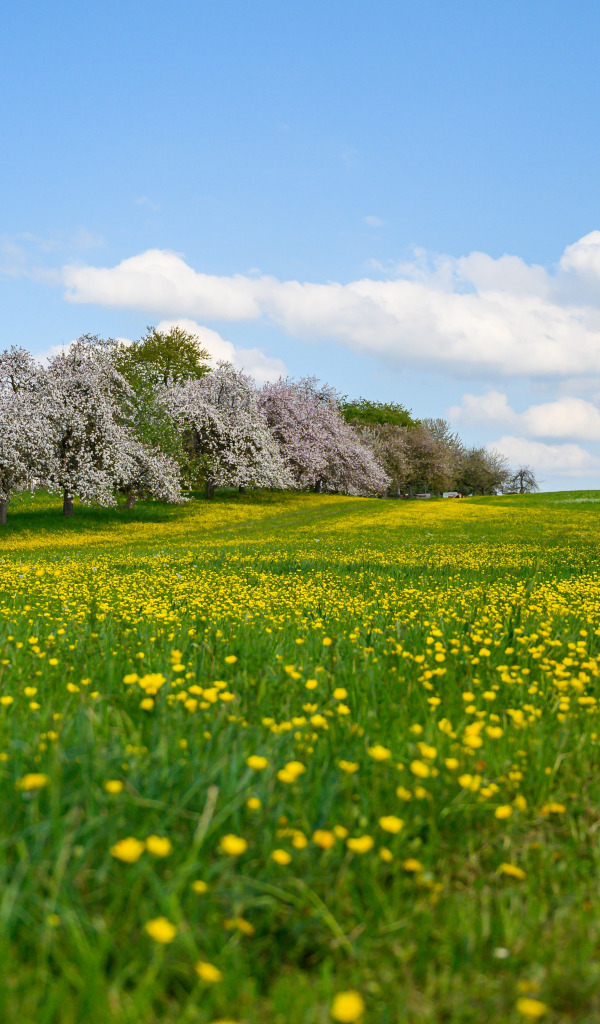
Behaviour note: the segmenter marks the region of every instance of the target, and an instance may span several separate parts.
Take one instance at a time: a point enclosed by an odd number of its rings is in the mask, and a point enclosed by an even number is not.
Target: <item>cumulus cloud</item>
[[[261,349],[255,348],[247,349],[235,346],[229,341],[223,339],[219,333],[190,319],[181,319],[174,320],[163,320],[157,326],[158,331],[167,331],[174,326],[179,326],[185,330],[197,335],[202,345],[210,354],[213,361],[225,360],[232,363],[237,367],[252,375],[258,383],[276,380],[281,376],[285,376],[287,372],[285,365],[280,359],[268,357]]]
[[[577,444],[548,444],[522,437],[507,435],[486,446],[504,454],[512,465],[530,465],[534,467],[537,474],[550,473],[560,476],[588,476],[597,478],[600,471],[600,459]]]
[[[62,276],[68,301],[142,310],[168,316],[209,320],[248,321],[263,318],[297,337],[334,339],[355,351],[371,354],[393,366],[426,368],[459,376],[551,379],[600,376],[600,231],[594,231],[566,249],[554,273],[513,256],[492,257],[479,251],[457,259],[415,251],[414,259],[397,267],[394,275],[382,280],[366,278],[345,284],[281,281],[274,277],[218,276],[195,271],[180,254],[153,249],[106,268],[80,264],[63,267]]]
[[[566,396],[553,401],[531,406],[521,413],[517,413],[509,404],[506,394],[493,390],[479,396],[468,394],[463,396],[460,406],[453,406],[448,412],[448,416],[454,423],[475,426],[493,426],[517,431],[528,438],[561,438],[585,441],[600,441],[600,408],[588,401],[574,396]]]

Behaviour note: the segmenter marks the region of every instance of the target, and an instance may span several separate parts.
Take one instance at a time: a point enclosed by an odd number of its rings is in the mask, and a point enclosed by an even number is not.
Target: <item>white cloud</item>
[[[369,215],[364,217],[364,221],[367,225],[371,226],[376,227],[382,226],[384,222],[378,217],[374,215]]]
[[[600,380],[600,231],[594,231],[566,250],[554,274],[511,255],[495,259],[477,251],[459,259],[416,252],[412,262],[396,267],[396,276],[383,280],[367,278],[346,284],[281,281],[273,277],[219,276],[196,272],[178,253],[153,249],[130,258],[111,268],[74,265],[63,267],[62,275],[68,301],[156,312],[163,316],[236,321],[264,318],[292,335],[314,339],[330,338],[358,352],[371,354],[395,367],[418,367],[457,375],[483,378],[491,376]]]
[[[600,408],[588,401],[574,396],[565,396],[554,401],[531,406],[522,413],[517,413],[510,407],[506,395],[492,389],[482,396],[464,394],[460,406],[455,406],[448,410],[448,416],[454,423],[478,426],[495,426],[516,431],[529,438],[560,438],[587,441],[600,441]]]
[[[175,325],[179,326],[193,334],[197,335],[202,345],[210,354],[214,362],[224,360],[232,363],[237,367],[252,375],[259,384],[275,380],[280,376],[285,376],[287,372],[285,365],[280,359],[267,357],[263,351],[257,348],[246,349],[235,346],[230,342],[222,338],[219,333],[190,319],[179,319],[175,320],[163,320],[157,326],[158,331],[167,331]]]
[[[531,465],[537,474],[550,473],[560,476],[581,476],[600,477],[600,459],[576,444],[547,444],[522,437],[508,435],[501,437],[498,441],[488,444],[488,448],[498,450],[507,457],[512,466]]]

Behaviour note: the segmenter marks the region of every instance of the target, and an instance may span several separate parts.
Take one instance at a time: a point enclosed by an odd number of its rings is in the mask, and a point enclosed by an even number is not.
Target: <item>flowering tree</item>
[[[383,468],[389,479],[388,494],[399,497],[406,489],[411,471],[409,446],[407,438],[407,431],[405,427],[390,423],[375,423],[357,424],[356,429],[363,443],[369,447],[377,461]]]
[[[183,503],[180,485],[180,467],[174,460],[157,450],[153,450],[137,440],[126,437],[121,449],[115,483],[118,490],[126,496],[126,508],[133,508],[138,498],[152,498],[172,503]]]
[[[179,423],[188,457],[188,474],[205,480],[207,496],[212,498],[216,486],[248,486],[284,488],[291,485],[291,478],[285,466],[276,443],[258,406],[256,389],[252,378],[225,362],[220,362],[215,370],[199,379],[189,380],[178,387],[169,388],[163,399],[172,417]]]
[[[115,503],[114,490],[115,481],[120,478],[125,445],[132,437],[124,423],[130,405],[131,391],[125,379],[116,370],[98,339],[85,335],[67,351],[52,358],[47,368],[44,383],[47,423],[52,445],[51,457],[45,473],[48,489],[63,492],[63,515],[73,515],[73,498],[76,494],[83,501],[111,505]]]
[[[43,379],[43,368],[24,350],[14,347],[0,354],[0,525],[6,524],[8,506],[12,493],[35,485],[49,456],[50,449],[46,418],[40,394],[40,384]]]
[[[315,377],[307,377],[297,381],[280,378],[277,382],[265,384],[260,393],[260,405],[297,487],[302,488],[312,487],[316,491],[341,491],[352,494],[385,493],[389,480],[373,452],[363,441],[358,433],[344,420],[339,407],[339,396],[335,390],[327,385],[320,386]]]

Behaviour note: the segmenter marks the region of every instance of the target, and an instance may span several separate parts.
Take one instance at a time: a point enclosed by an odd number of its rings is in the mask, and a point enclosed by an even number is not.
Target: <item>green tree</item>
[[[417,426],[420,421],[413,418],[410,411],[400,404],[392,402],[377,402],[362,398],[351,400],[343,398],[340,403],[340,409],[346,421],[352,424],[372,425],[379,424],[389,424],[394,426],[411,427]]]
[[[175,459],[182,468],[187,464],[181,433],[167,411],[164,392],[170,387],[180,385],[186,381],[200,378],[210,372],[208,361],[211,355],[203,347],[198,337],[176,325],[168,331],[159,331],[150,325],[145,336],[129,345],[115,341],[110,342],[114,365],[132,387],[135,397],[132,425],[138,438],[151,447]]]
[[[180,384],[191,379],[198,379],[210,371],[208,363],[211,355],[202,345],[198,337],[178,326],[172,327],[168,332],[160,331],[150,325],[145,336],[130,345],[116,343],[115,353],[117,368],[135,389],[141,384],[155,388],[172,384]]]

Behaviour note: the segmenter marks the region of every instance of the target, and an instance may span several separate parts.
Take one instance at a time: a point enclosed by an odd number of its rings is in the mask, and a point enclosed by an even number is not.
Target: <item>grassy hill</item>
[[[11,505],[8,525],[0,535],[0,883],[0,1018],[34,1024],[211,1024],[323,1024],[332,1020],[378,1024],[546,1021],[595,1023],[600,1017],[599,821],[600,491],[408,503],[303,494],[232,494],[175,508],[144,503],[132,511],[77,508],[73,520],[62,520],[57,499],[40,496]]]

